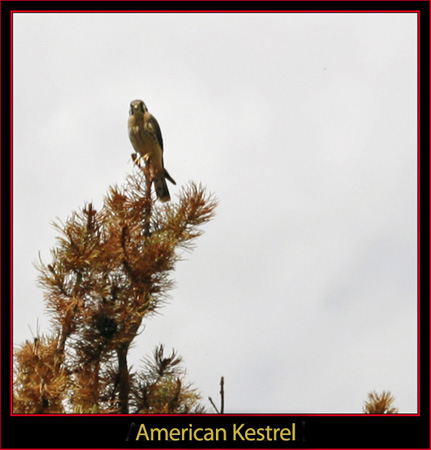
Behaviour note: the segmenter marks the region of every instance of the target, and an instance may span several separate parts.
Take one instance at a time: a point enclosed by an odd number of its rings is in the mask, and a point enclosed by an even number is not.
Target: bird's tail
[[[165,178],[169,180],[169,181],[175,185],[176,185],[176,182],[175,181],[170,175],[166,169],[167,168],[162,169],[164,170],[164,174]]]
[[[154,186],[157,197],[161,202],[165,202],[170,201],[170,195],[167,184],[165,178],[163,174],[159,174],[154,178],[153,183],[154,181]]]

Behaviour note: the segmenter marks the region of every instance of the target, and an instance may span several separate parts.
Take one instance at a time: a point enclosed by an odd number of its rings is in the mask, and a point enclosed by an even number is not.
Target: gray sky
[[[359,413],[369,390],[391,390],[401,413],[411,413],[417,410],[417,18],[415,14],[165,14],[14,14],[14,61],[14,344],[19,344],[37,331],[49,331],[42,290],[36,285],[38,251],[47,263],[57,235],[50,223],[58,218],[63,220],[90,200],[99,208],[110,184],[120,184],[133,169],[130,156],[133,151],[127,135],[129,101],[140,97],[161,124],[165,149],[165,165],[179,186],[169,188],[174,201],[181,185],[191,180],[202,183],[220,199],[216,216],[173,274],[177,284],[161,314],[146,322],[144,331],[137,339],[130,359],[134,366],[160,342],[182,354],[189,378],[205,397],[209,396],[218,401],[219,378],[225,376],[226,413]]]

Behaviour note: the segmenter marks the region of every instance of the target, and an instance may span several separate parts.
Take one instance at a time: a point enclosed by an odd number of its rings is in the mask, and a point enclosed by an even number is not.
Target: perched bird
[[[142,100],[133,100],[130,104],[130,110],[128,122],[128,131],[130,140],[135,150],[144,160],[146,165],[149,166],[157,197],[160,201],[165,202],[170,201],[170,196],[166,180],[167,179],[174,184],[176,183],[164,167],[163,156],[163,141],[160,127],[155,117],[150,114],[145,104]]]

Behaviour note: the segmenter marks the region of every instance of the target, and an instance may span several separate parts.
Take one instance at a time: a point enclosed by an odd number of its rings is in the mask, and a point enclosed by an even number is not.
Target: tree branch
[[[120,413],[123,414],[128,414],[129,410],[129,392],[130,388],[129,381],[129,374],[127,364],[127,355],[129,344],[124,344],[119,348],[117,349],[118,365],[118,373],[119,391]]]

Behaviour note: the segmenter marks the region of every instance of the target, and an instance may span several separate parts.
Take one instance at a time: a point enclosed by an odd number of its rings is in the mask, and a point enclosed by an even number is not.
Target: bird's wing
[[[150,121],[153,126],[158,142],[162,150],[163,150],[163,140],[162,136],[161,129],[157,121],[154,116],[151,115],[150,117]]]

